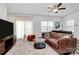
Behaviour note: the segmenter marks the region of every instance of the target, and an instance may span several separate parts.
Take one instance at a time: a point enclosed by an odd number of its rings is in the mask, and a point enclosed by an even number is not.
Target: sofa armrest
[[[76,49],[77,44],[76,46],[77,43],[77,39],[75,38],[62,38],[64,39],[59,39],[58,44],[58,48],[62,50],[71,49],[72,48]]]
[[[72,38],[72,46],[73,48],[77,48],[77,38]]]

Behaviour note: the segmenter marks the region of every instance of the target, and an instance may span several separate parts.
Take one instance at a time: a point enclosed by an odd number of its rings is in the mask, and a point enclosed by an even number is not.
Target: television
[[[2,19],[0,19],[0,38],[4,38],[8,36],[13,35],[13,23],[6,21]]]

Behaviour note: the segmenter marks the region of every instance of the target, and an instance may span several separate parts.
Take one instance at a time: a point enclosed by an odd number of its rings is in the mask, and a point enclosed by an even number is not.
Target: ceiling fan
[[[63,7],[62,8],[62,3],[59,3],[59,4],[52,6],[53,5],[48,6],[48,8],[50,11],[49,12],[55,11],[53,12],[58,13],[59,10],[65,10],[67,8]]]

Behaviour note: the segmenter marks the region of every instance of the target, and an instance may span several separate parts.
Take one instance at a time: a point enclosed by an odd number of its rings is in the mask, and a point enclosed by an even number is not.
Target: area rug
[[[23,39],[18,39],[20,40],[17,40],[16,44],[12,47],[14,48],[12,48],[5,54],[8,55],[58,55],[58,53],[52,48],[47,44],[46,43],[46,48],[42,49],[35,49],[33,46],[34,42],[30,42]]]

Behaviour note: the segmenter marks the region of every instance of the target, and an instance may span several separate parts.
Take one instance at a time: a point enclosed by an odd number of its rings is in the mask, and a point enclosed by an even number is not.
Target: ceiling
[[[73,13],[79,12],[79,3],[63,3],[63,6],[66,7],[66,10],[60,11],[57,13],[52,12],[48,13],[48,8],[46,8],[50,5],[54,5],[58,3],[8,3],[7,5],[8,13],[19,14],[27,14],[40,15],[45,15],[58,16],[63,16]]]

